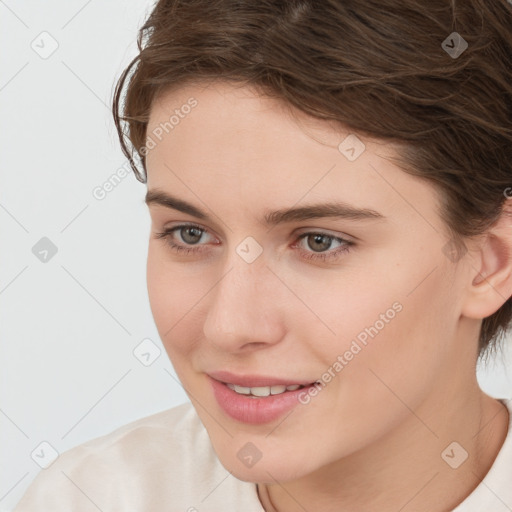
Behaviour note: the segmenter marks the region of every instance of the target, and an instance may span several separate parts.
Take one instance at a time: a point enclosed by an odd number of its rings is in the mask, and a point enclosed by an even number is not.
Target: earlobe
[[[477,263],[471,263],[472,267],[470,274],[472,281],[469,285],[468,292],[462,312],[463,315],[470,318],[483,319],[493,315],[512,295],[512,205],[506,203],[502,214],[496,223],[488,230],[487,234],[483,236],[479,245]]]

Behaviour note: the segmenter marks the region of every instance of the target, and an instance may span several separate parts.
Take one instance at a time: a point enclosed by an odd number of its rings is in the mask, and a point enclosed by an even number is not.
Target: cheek
[[[366,393],[370,402],[375,403],[375,391],[392,397],[392,390],[410,397],[414,402],[413,393],[428,389],[435,373],[442,372],[451,356],[449,342],[454,338],[459,316],[457,310],[457,288],[445,267],[436,264],[435,256],[431,253],[423,262],[411,257],[397,262],[395,252],[394,261],[382,262],[382,266],[368,267],[367,272],[354,281],[349,274],[340,278],[339,285],[332,283],[325,289],[332,290],[331,296],[322,304],[321,294],[311,301],[311,305],[335,332],[336,336],[323,335],[326,344],[322,347],[322,359],[330,368],[341,355],[343,370],[337,365],[344,390],[339,396],[342,402]]]
[[[343,370],[343,383],[338,396],[339,406],[357,409],[371,410],[369,421],[376,415],[384,419],[398,418],[405,402],[412,410],[431,392],[433,383],[444,381],[442,377],[449,370],[450,354],[450,342],[453,338],[458,316],[450,298],[450,290],[445,277],[439,273],[434,273],[416,288],[409,283],[421,283],[421,278],[410,268],[411,278],[389,284],[389,291],[380,294],[380,300],[374,299],[366,304],[368,314],[364,314],[364,325],[352,325],[351,335],[344,345],[355,339],[361,349]],[[399,302],[401,310],[396,310],[393,315],[386,315],[386,308]],[[384,312],[384,320],[380,320],[380,314]],[[364,342],[358,342],[362,335]]]
[[[157,244],[158,240],[150,242],[147,261],[147,284],[149,301],[154,320],[161,339],[169,355],[178,352],[190,351],[193,345],[190,341],[192,333],[190,327],[197,324],[193,315],[197,315],[197,307],[193,307],[209,289],[202,279],[198,277],[197,272],[178,264],[170,262],[165,253]]]

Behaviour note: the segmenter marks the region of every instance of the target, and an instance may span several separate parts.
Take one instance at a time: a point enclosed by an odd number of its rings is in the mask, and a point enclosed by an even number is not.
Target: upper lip
[[[239,375],[226,371],[215,371],[207,373],[210,377],[220,382],[233,384],[245,387],[263,387],[277,385],[283,385],[287,386],[292,385],[307,385],[312,384],[315,380],[307,380],[285,379],[277,377],[258,375]]]

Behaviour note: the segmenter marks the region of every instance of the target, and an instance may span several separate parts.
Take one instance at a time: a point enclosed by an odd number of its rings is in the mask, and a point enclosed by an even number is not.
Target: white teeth
[[[252,387],[246,387],[233,384],[227,383],[227,387],[235,391],[236,393],[244,395],[251,395],[257,397],[266,397],[270,395],[276,395],[284,393],[286,391],[294,391],[304,386],[299,385],[291,385],[287,386],[281,385],[270,386]]]
[[[247,387],[243,387],[229,383],[226,385],[231,389],[237,392],[237,393],[247,395],[251,393],[251,388]]]
[[[251,394],[255,396],[262,397],[269,396],[271,392],[271,388],[267,386],[268,387],[251,387],[250,390]]]

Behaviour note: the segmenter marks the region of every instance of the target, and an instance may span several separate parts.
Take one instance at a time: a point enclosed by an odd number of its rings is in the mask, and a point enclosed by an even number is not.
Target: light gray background
[[[103,435],[128,422],[187,401],[160,342],[149,308],[145,278],[149,216],[143,201],[146,188],[130,173],[101,201],[91,193],[127,164],[120,151],[110,112],[114,81],[136,53],[136,32],[153,4],[147,0],[27,1],[0,1],[0,36],[1,51],[0,97],[1,121],[0,254],[0,380],[0,512],[12,509],[40,469],[36,455],[49,450],[39,444],[45,440],[60,453],[89,439]],[[508,361],[479,368],[478,377],[483,389],[494,397],[512,397],[512,353],[507,346]],[[32,247],[45,236],[57,247],[57,253],[44,263],[33,254]],[[141,362],[132,351],[147,338],[142,353],[151,353]],[[148,366],[142,363],[157,356],[159,347],[162,353]],[[57,42],[58,47],[51,56],[45,55]]]

